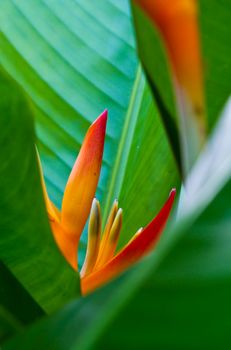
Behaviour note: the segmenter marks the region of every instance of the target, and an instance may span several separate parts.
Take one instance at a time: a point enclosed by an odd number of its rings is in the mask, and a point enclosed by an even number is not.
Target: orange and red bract
[[[58,211],[58,210],[50,200],[46,190],[44,181],[42,176],[42,184],[46,206],[51,225],[52,231],[57,244],[64,256],[74,269],[77,269],[77,256],[78,244],[80,237],[89,215],[92,202],[94,198],[97,186],[101,168],[104,145],[105,134],[107,118],[107,110],[105,110],[95,121],[89,128],[78,156],[69,177],[64,193],[61,212]],[[42,174],[41,164],[39,160],[40,169]]]
[[[61,225],[60,222],[55,221],[55,219],[50,219],[50,225],[54,236],[55,242],[56,240],[57,245],[65,258],[68,262],[73,268],[73,269],[77,270],[77,252],[78,248],[79,238],[74,235],[69,235]]]
[[[135,0],[151,19],[156,27],[157,27],[162,37],[169,55],[170,59],[177,81],[184,89],[188,98],[191,102],[193,107],[197,114],[200,114],[204,109],[204,96],[203,87],[202,66],[202,62],[199,37],[197,0]]]
[[[77,255],[79,239],[90,213],[90,218],[88,248],[84,266],[81,271],[81,289],[83,294],[87,294],[115,277],[132,265],[149,252],[154,246],[163,230],[169,216],[173,203],[175,195],[175,190],[172,191],[167,201],[159,213],[147,227],[139,230],[125,247],[118,254],[114,254],[121,229],[122,221],[122,209],[118,208],[118,202],[115,201],[104,232],[100,240],[101,226],[101,218],[99,202],[94,198],[101,168],[107,117],[107,111],[105,111],[98,118],[89,128],[65,189],[61,212],[56,208],[49,198],[46,189],[44,181],[42,177],[42,185],[49,218],[52,231],[56,242],[61,252],[72,267],[76,270],[78,269],[77,259]],[[42,168],[39,160],[39,163],[42,175]]]
[[[101,167],[104,145],[105,134],[107,118],[107,111],[104,111],[90,127],[86,135],[82,146],[76,161],[69,177],[64,193],[61,214],[61,224],[67,233],[79,238],[82,232],[89,215],[93,198],[94,198],[99,178]]]

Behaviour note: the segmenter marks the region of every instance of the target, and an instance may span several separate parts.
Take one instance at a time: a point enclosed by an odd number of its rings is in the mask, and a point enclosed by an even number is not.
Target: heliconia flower
[[[204,114],[204,96],[203,87],[202,66],[202,62],[199,37],[197,5],[197,0],[135,0],[141,6],[157,27],[163,39],[168,52],[177,81],[183,88],[188,98],[192,103],[192,106],[196,115],[199,117]]]
[[[59,211],[51,201],[47,193],[43,177],[41,164],[38,156],[39,163],[42,180],[42,186],[49,219],[54,238],[60,250],[70,265],[76,270],[78,269],[77,256],[79,239],[89,216],[88,233],[88,241],[86,254],[84,263],[80,272],[82,293],[86,294],[90,292],[109,281],[118,275],[136,262],[153,248],[165,226],[172,207],[175,195],[175,190],[172,190],[168,199],[159,213],[145,228],[141,228],[121,251],[115,253],[122,225],[122,209],[118,207],[118,203],[115,199],[110,212],[104,230],[102,230],[101,213],[100,205],[98,200],[94,198],[101,168],[107,117],[107,111],[104,111],[90,127],[86,135],[82,146],[67,183],[64,193],[61,211]]]

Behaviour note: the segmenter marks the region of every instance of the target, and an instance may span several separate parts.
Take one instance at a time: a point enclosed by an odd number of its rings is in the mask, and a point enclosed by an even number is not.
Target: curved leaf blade
[[[1,96],[0,101],[0,127],[2,131],[0,139],[1,150],[0,155],[0,190],[1,194],[0,205],[1,210],[0,225],[0,258],[8,268],[47,313],[55,310],[66,301],[79,294],[79,283],[77,275],[66,262],[57,248],[50,230],[47,216],[45,210],[34,146],[35,137],[33,127],[33,115],[28,100],[14,82],[1,72],[0,81]]]

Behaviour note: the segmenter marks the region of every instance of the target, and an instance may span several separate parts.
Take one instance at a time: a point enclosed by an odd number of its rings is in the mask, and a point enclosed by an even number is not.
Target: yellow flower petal
[[[165,204],[162,208],[157,216],[153,219],[151,223],[142,230],[141,229],[133,239],[113,258],[100,269],[87,276],[81,280],[81,288],[83,294],[87,294],[102,285],[114,278],[136,262],[149,252],[153,247],[156,243],[160,236],[164,228],[172,208],[175,196],[176,191],[172,190],[168,199]]]
[[[118,202],[116,199],[113,204],[110,212],[108,218],[105,229],[104,230],[100,244],[99,252],[96,264],[95,265],[94,270],[98,268],[101,264],[102,258],[104,254],[105,248],[107,244],[109,237],[110,231],[114,221],[116,214],[118,210]]]
[[[115,252],[119,237],[122,226],[122,209],[120,208],[117,212],[114,220],[109,233],[107,241],[105,243],[104,247],[103,247],[101,256],[99,256],[99,260],[97,266],[93,270],[97,270],[104,265],[112,258],[113,258]]]
[[[92,204],[89,222],[88,229],[88,239],[87,250],[85,260],[80,274],[82,278],[83,277],[89,274],[93,269],[95,265],[98,254],[100,241],[101,227],[101,219],[100,206],[99,202],[95,199],[94,199]]]

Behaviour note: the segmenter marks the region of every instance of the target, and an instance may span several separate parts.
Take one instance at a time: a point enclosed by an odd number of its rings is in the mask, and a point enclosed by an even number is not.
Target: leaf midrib
[[[133,136],[135,131],[136,124],[138,119],[138,114],[141,104],[145,85],[145,81],[140,64],[137,69],[136,77],[134,83],[127,111],[124,122],[124,125],[119,144],[116,157],[114,162],[114,166],[112,171],[111,178],[108,190],[108,194],[105,200],[103,215],[103,223],[105,224],[106,219],[108,215],[110,208],[114,199],[119,197],[125,175],[127,162],[131,149]]]

